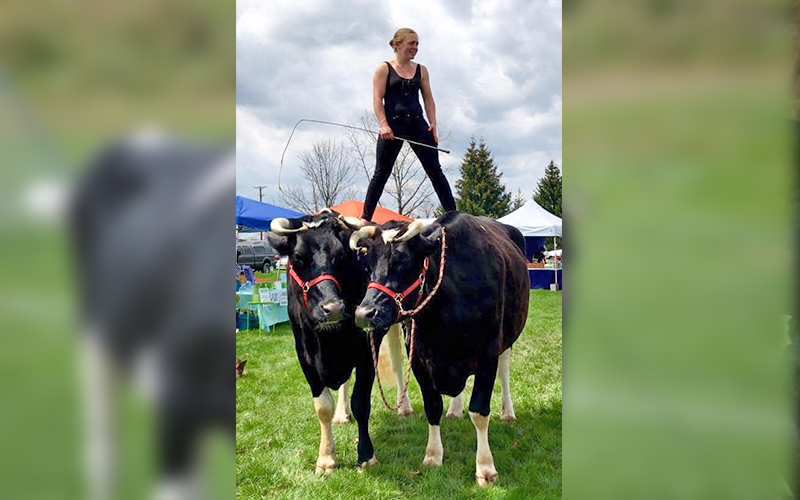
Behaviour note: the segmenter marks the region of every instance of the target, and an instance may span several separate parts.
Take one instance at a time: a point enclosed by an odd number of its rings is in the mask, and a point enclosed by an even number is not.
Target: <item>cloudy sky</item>
[[[302,118],[354,124],[365,110],[372,110],[372,76],[377,64],[394,57],[388,42],[397,28],[410,27],[419,33],[420,47],[415,61],[428,67],[440,127],[452,133],[440,146],[453,152],[439,155],[443,166],[452,168],[448,175],[454,194],[459,164],[472,136],[485,139],[508,190],[515,193],[519,187],[529,197],[550,159],[562,166],[561,0],[412,0],[389,2],[370,0],[237,0],[237,194],[258,199],[257,185],[266,185],[264,201],[277,201],[280,158],[295,122]],[[280,180],[283,186],[299,183],[297,154],[321,139],[344,140],[342,128],[303,122],[290,142]],[[368,181],[362,176],[356,189],[365,194]]]

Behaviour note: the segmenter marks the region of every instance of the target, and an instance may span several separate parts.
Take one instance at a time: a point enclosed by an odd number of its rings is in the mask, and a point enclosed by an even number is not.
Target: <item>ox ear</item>
[[[270,245],[280,254],[284,256],[288,256],[292,254],[296,240],[295,235],[290,235],[282,236],[271,232],[267,232],[267,239]]]
[[[267,234],[270,245],[278,251],[282,255],[291,255],[296,241],[296,233],[307,231],[312,223],[308,223],[300,219],[274,218],[270,224],[270,232]]]
[[[423,234],[420,234],[418,238],[422,252],[426,255],[432,254],[440,248],[441,240],[441,234],[442,228],[440,226],[431,231],[423,231]]]

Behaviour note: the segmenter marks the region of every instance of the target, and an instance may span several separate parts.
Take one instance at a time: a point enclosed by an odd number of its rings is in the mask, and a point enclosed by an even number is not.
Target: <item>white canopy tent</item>
[[[562,219],[552,214],[536,203],[533,199],[529,199],[523,206],[498,220],[498,221],[515,227],[521,231],[525,237],[562,236]]]
[[[554,239],[554,250],[556,250],[556,236],[562,237],[562,219],[554,215],[543,208],[537,203],[533,199],[529,199],[523,206],[511,213],[497,220],[498,221],[515,227],[520,230],[524,237],[543,237],[552,236]],[[556,265],[554,270],[556,274],[556,290],[558,287],[558,266]]]

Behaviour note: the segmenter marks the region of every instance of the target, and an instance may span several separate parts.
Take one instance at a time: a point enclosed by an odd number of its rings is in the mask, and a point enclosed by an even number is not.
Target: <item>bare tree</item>
[[[406,215],[418,214],[423,215],[429,213],[429,206],[433,206],[431,200],[434,190],[422,166],[408,143],[404,143],[395,163],[389,180],[385,188],[384,195],[390,197],[397,212]],[[355,160],[369,182],[375,167],[375,155],[378,125],[373,113],[365,110],[358,122],[354,126],[375,131],[371,133],[350,129],[346,129],[345,133]],[[450,133],[439,130],[440,141],[449,139]]]
[[[283,205],[305,213],[313,213],[325,208],[356,197],[357,191],[352,187],[358,172],[357,167],[354,162],[349,156],[343,144],[338,144],[331,141],[320,141],[313,144],[311,149],[301,152],[298,156],[301,161],[301,173],[306,182],[306,185],[284,187],[280,196],[280,200]]]

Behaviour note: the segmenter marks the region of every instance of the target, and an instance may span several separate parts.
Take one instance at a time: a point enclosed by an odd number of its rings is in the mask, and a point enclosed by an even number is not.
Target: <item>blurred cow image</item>
[[[194,464],[204,430],[215,425],[235,433],[235,378],[230,376],[229,359],[235,352],[234,326],[230,307],[235,253],[232,214],[235,172],[230,149],[203,146],[148,131],[128,137],[109,146],[88,169],[75,193],[71,215],[80,290],[82,321],[85,326],[83,367],[86,391],[86,419],[90,498],[99,500],[113,497],[119,453],[115,431],[118,415],[111,400],[120,380],[134,380],[150,395],[155,411],[158,484],[153,488],[154,498],[191,499],[202,497]]]

